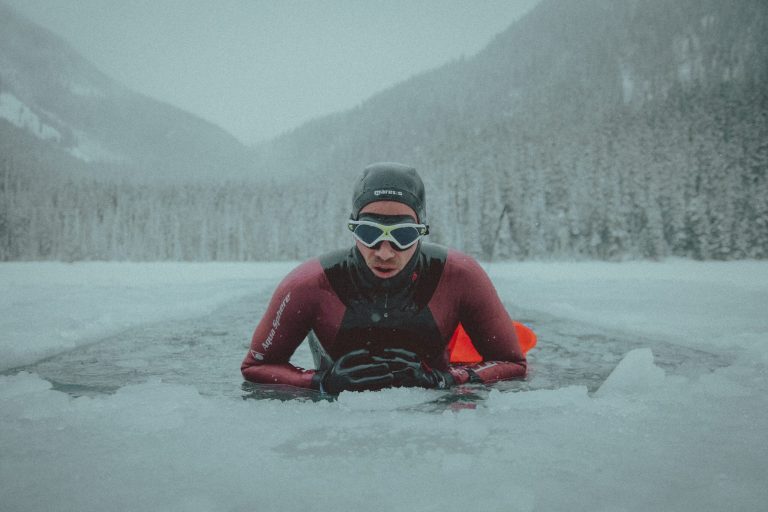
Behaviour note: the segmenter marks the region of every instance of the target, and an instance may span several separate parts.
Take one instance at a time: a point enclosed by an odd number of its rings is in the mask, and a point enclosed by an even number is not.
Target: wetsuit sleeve
[[[313,370],[305,370],[290,364],[290,358],[309,332],[316,312],[316,299],[317,295],[314,291],[323,272],[318,261],[310,261],[299,266],[282,281],[274,293],[266,311],[254,332],[249,349],[241,365],[242,376],[248,381],[266,384],[280,384],[306,388],[312,388]]]
[[[456,267],[450,271],[459,273],[457,282],[461,283],[461,295],[459,307],[459,319],[477,350],[483,357],[483,362],[475,365],[463,366],[452,366],[451,373],[460,384],[478,378],[485,383],[492,383],[497,381],[524,378],[527,372],[527,361],[518,341],[512,320],[502,303],[489,277],[475,259],[463,254],[452,252],[449,256],[449,264],[453,263]]]

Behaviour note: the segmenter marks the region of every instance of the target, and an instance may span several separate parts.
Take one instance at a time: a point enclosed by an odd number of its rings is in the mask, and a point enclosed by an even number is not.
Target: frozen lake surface
[[[237,366],[247,350],[249,337],[255,325],[255,312],[266,310],[271,291],[265,289],[261,294],[242,297],[226,303],[211,313],[190,319],[161,322],[127,329],[98,341],[14,370],[35,373],[53,384],[53,389],[63,391],[75,396],[111,393],[129,384],[138,384],[154,378],[170,383],[194,386],[202,395],[231,397],[274,394],[283,397],[292,396],[289,390],[260,390],[243,385]],[[728,365],[731,356],[671,344],[659,339],[640,339],[632,335],[535,312],[527,312],[515,317],[532,327],[542,339],[542,348],[530,352],[531,372],[526,380],[497,384],[496,388],[502,390],[555,389],[572,385],[583,385],[591,392],[596,391],[623,357],[634,348],[641,346],[652,348],[657,366],[681,374],[694,375]],[[297,366],[313,369],[314,363],[306,342],[299,349],[291,361]],[[519,309],[508,303],[509,310]]]
[[[445,393],[417,388],[346,394],[331,402],[307,395],[286,402],[283,389],[255,393],[243,384],[238,370],[252,331],[275,285],[293,264],[0,264],[0,370],[0,494],[4,510],[355,510],[763,510],[768,496],[768,450],[764,442],[768,421],[768,262],[703,263],[671,261],[660,263],[531,263],[490,265],[489,272],[512,316],[535,328],[540,345],[529,354],[532,373],[526,381],[501,384],[495,388],[463,387]],[[312,367],[310,354],[303,345],[293,358],[297,365]]]

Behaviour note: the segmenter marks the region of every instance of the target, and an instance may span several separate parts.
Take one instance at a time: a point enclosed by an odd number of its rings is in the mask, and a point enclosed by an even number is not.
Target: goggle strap
[[[369,226],[377,227],[383,231],[382,226],[387,228],[396,226],[398,227],[402,226],[407,227],[413,227],[418,230],[420,235],[424,236],[429,234],[430,230],[429,225],[427,224],[405,223],[389,225],[381,224],[368,221],[358,221],[351,219],[347,222],[347,226],[349,230],[354,232],[357,226],[362,225],[371,225]]]

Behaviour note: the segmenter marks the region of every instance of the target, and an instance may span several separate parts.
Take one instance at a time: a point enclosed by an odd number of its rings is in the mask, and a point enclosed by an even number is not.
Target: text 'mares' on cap
[[[395,201],[405,204],[413,209],[417,213],[419,223],[426,223],[425,194],[424,185],[415,168],[397,163],[384,162],[372,164],[366,167],[355,185],[353,195],[353,205],[352,218],[357,219],[361,209],[370,203],[378,201]]]

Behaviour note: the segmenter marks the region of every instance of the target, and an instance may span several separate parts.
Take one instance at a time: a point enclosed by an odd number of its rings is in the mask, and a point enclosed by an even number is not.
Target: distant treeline
[[[534,133],[508,128],[500,133],[481,133],[463,153],[462,166],[453,161],[436,183],[443,196],[455,194],[455,200],[441,203],[441,218],[452,218],[460,228],[448,233],[446,239],[483,258],[525,259],[586,257],[613,260],[631,258],[689,257],[699,259],[768,258],[768,93],[724,88],[721,96],[709,96],[706,107],[692,108],[691,91],[678,95],[671,93],[667,101],[642,110],[624,110],[590,131],[566,130]]]
[[[473,140],[454,140],[461,148],[444,147],[439,154],[426,155],[427,211],[433,230],[430,240],[461,249],[485,260],[502,259],[596,258],[612,260],[674,256],[709,259],[768,258],[768,94],[746,95],[725,94],[702,111],[681,113],[690,104],[671,101],[643,111],[627,111],[589,132],[560,131],[559,138],[501,127],[496,133],[479,132]],[[353,243],[343,225],[350,209],[352,183],[328,176],[303,181],[264,183],[240,182],[148,186],[135,183],[44,175],[0,157],[0,260],[268,260],[301,259]]]

